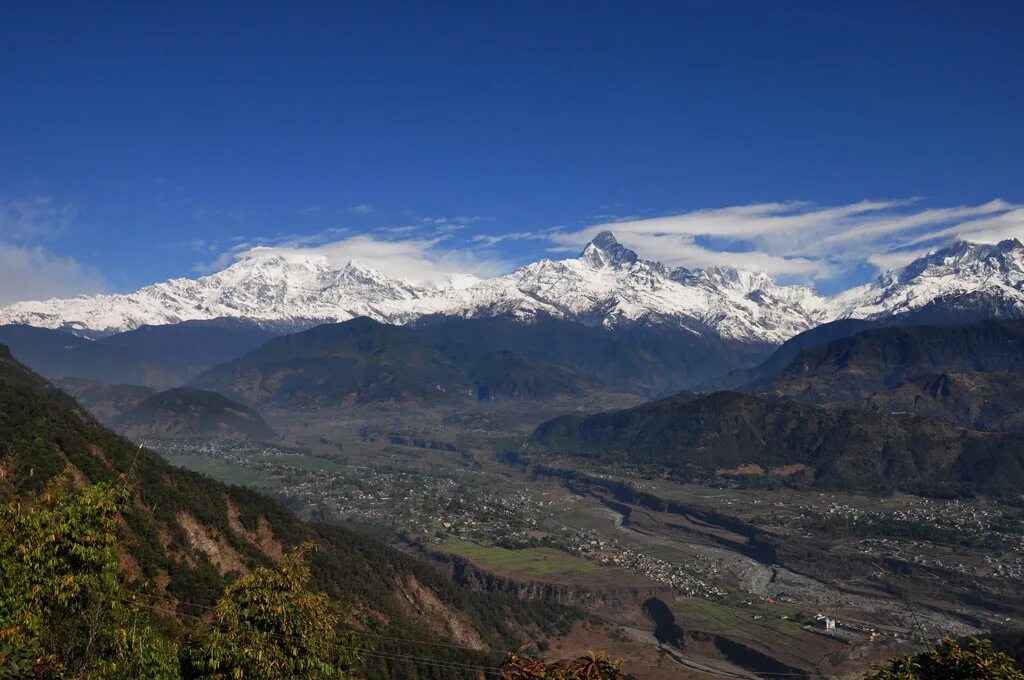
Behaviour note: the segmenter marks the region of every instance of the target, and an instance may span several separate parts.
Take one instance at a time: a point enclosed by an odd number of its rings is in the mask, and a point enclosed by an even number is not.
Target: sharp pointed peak
[[[602,248],[613,247],[620,244],[612,231],[604,230],[597,234],[590,242],[590,243]]]
[[[597,234],[587,245],[580,254],[581,259],[594,266],[610,266],[629,265],[638,261],[639,257],[636,252],[622,245],[611,231],[605,230]]]

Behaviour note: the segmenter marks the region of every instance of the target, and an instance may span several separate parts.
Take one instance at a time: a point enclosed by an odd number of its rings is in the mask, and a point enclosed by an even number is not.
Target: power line
[[[499,674],[504,670],[500,667],[446,660],[354,646],[334,645],[333,649],[354,652],[383,660],[416,662],[425,665],[456,670],[477,670],[489,674]],[[363,636],[406,643],[447,648],[482,653],[481,650],[466,646],[365,632],[346,626],[347,631]],[[788,672],[745,671],[757,676],[776,678],[816,678],[824,680],[840,679],[848,676],[795,671]],[[151,603],[141,603],[152,610],[185,617],[211,625],[236,630],[243,627],[214,621],[207,621],[199,616]],[[737,679],[737,674],[710,667],[690,670],[715,677]],[[178,605],[190,607],[213,613],[216,607],[187,601],[178,601]],[[689,656],[681,653],[679,657],[685,661],[702,662],[722,662],[719,658]],[[262,635],[287,642],[301,638],[297,636],[282,635],[259,630]],[[154,594],[134,593],[134,597],[147,598],[162,604]],[[630,666],[648,668],[664,668],[657,665],[631,663]],[[125,597],[124,602],[137,603]],[[686,665],[679,661],[675,662],[681,665]]]
[[[470,651],[479,653],[481,650],[464,645],[458,645],[445,642],[421,640],[387,635],[360,630],[346,625],[346,630],[363,636],[421,645],[442,647]],[[216,608],[208,605],[178,600],[178,604],[195,608],[203,611],[214,612]],[[160,605],[164,602],[154,595],[143,593],[135,593],[136,596],[149,598]]]
[[[498,667],[452,661],[379,650],[343,645],[335,645],[331,648],[337,651],[346,651],[392,661],[406,661],[415,662],[421,665],[426,665],[457,670],[481,671],[487,674],[500,674],[502,669]],[[162,608],[153,604],[148,604],[149,609],[186,617],[214,626],[230,630],[243,630],[244,626],[234,626],[221,622],[209,622],[196,615],[179,612],[172,609]],[[302,639],[298,636],[281,635],[265,631],[256,631],[261,634],[268,637],[286,642]]]
[[[928,639],[924,632],[923,628],[916,612],[900,587],[894,584],[897,593],[909,611],[921,638],[922,643],[927,644]],[[890,571],[881,566],[876,563],[872,562],[874,566],[884,573],[894,576]]]

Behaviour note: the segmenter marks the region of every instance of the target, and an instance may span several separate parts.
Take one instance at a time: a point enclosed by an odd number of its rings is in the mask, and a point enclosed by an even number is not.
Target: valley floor
[[[1024,620],[1024,546],[1020,509],[989,501],[951,502],[902,495],[885,497],[789,490],[744,489],[727,482],[711,486],[642,479],[548,458],[523,464],[508,452],[519,451],[535,425],[561,411],[591,412],[631,404],[631,398],[612,395],[590,402],[488,405],[464,412],[386,407],[322,412],[264,414],[283,436],[282,443],[168,441],[155,445],[168,460],[215,477],[275,494],[307,517],[341,523],[373,533],[434,562],[466,587],[502,590],[581,607],[587,614],[563,637],[539,642],[535,653],[552,658],[572,657],[592,648],[606,648],[639,678],[856,676],[872,663],[944,636],[1017,628]],[[837,623],[827,631],[818,614]]]

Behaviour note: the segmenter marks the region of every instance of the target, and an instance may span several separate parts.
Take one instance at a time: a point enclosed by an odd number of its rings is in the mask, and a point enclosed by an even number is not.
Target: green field
[[[221,482],[267,490],[275,488],[275,482],[262,471],[229,463],[225,461],[200,455],[181,454],[163,456],[169,463],[207,475]]]
[[[812,634],[804,631],[802,626],[791,618],[787,620],[779,619],[781,615],[795,616],[798,612],[796,608],[782,604],[774,604],[758,603],[752,606],[719,602],[698,598],[688,598],[679,607],[678,615],[702,630],[721,634],[738,639],[746,639],[779,646],[800,645],[805,644]],[[754,619],[755,614],[762,616],[759,620]]]
[[[515,550],[489,545],[484,545],[456,539],[450,539],[444,543],[445,550],[467,558],[483,567],[495,568],[514,572],[524,576],[541,577],[568,573],[575,574],[585,573],[601,567],[587,560],[550,548],[530,548]]]
[[[326,471],[337,472],[345,470],[344,466],[323,457],[310,456],[302,454],[284,455],[259,454],[253,457],[253,461],[262,462],[291,467],[300,470],[310,472]]]

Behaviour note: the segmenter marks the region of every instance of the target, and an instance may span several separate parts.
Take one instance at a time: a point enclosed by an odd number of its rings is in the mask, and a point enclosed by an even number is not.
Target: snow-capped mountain
[[[258,253],[238,262],[218,273],[196,279],[175,279],[143,288],[130,294],[81,296],[37,302],[22,302],[0,309],[0,322],[105,333],[124,331],[144,325],[160,325],[192,320],[225,317],[242,317],[262,321],[290,324],[328,320],[344,320],[358,316],[385,317],[378,308],[384,303],[415,298],[427,293],[409,284],[390,279],[374,270],[351,263],[340,269],[333,268],[323,256],[283,255],[264,256]]]
[[[675,325],[700,333],[710,332],[732,340],[776,344],[819,323],[823,300],[812,289],[802,286],[779,286],[767,275],[722,268],[694,271],[667,268],[660,263],[640,259],[635,252],[621,245],[610,232],[603,232],[587,245],[578,258],[558,261],[544,259],[526,266],[510,274],[481,282],[476,286],[434,298],[435,309],[418,301],[409,306],[420,312],[427,311],[454,316],[477,317],[510,314],[524,318],[540,313],[577,320],[588,324],[614,327],[642,322]]]
[[[826,299],[807,286],[781,286],[765,274],[720,267],[699,270],[675,269],[642,258],[618,242],[610,232],[602,232],[574,259],[537,261],[506,275],[484,280],[462,277],[436,288],[394,279],[352,261],[339,269],[320,256],[255,252],[216,274],[195,279],[174,279],[122,295],[98,295],[17,303],[0,309],[0,324],[18,323],[53,328],[69,328],[85,335],[109,334],[143,326],[222,317],[246,318],[277,325],[306,325],[365,316],[387,323],[408,323],[429,314],[475,318],[509,314],[526,320],[540,313],[610,327],[642,323],[664,324],[744,342],[776,344],[819,324],[841,318],[873,318],[910,312],[932,303],[976,305],[982,299],[999,315],[1024,317],[1024,246],[1012,239],[993,246],[957,243],[923,257],[872,282]]]
[[[834,318],[856,318],[871,319],[914,312],[928,306],[941,306],[947,309],[967,309],[983,307],[987,316],[1024,318],[1024,246],[1017,239],[1008,239],[994,245],[958,242],[920,257],[904,267],[884,274],[873,282],[841,293],[829,301],[830,315]]]
[[[611,327],[638,322],[666,323],[747,342],[777,343],[821,321],[822,299],[806,286],[778,286],[766,275],[721,268],[691,272],[640,259],[637,254],[621,245],[610,232],[604,232],[587,245],[579,257],[560,261],[540,260],[504,276],[479,281],[455,280],[445,286],[430,288],[391,278],[353,262],[338,270],[321,256],[254,254],[215,274],[195,279],[175,279],[122,295],[99,295],[18,303],[0,309],[0,323],[17,323],[54,328],[68,328],[87,334],[111,333],[139,327],[221,317],[243,317],[267,322],[292,324],[347,320],[361,315],[391,323],[406,323],[433,314],[473,318],[509,314],[525,319],[540,313]]]

